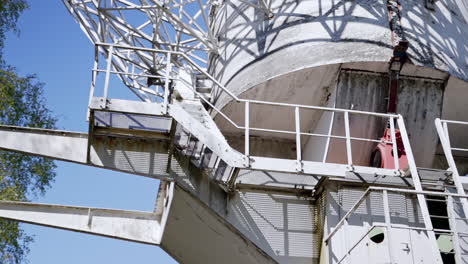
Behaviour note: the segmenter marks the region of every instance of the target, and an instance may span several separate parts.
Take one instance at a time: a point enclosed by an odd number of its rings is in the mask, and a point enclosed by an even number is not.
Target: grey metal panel
[[[382,74],[354,71],[341,70],[337,85],[336,107],[339,108],[377,112],[385,112],[385,99],[387,92],[387,80],[386,76]],[[383,134],[385,128],[386,120],[377,117],[358,115],[350,115],[350,136],[370,139],[379,139]],[[353,164],[366,166],[369,164],[371,153],[376,144],[371,142],[351,141]],[[328,155],[327,162],[341,163],[347,164],[346,155],[345,141],[338,139],[331,139]],[[336,113],[334,117],[332,135],[345,136],[344,118],[343,114]]]
[[[127,113],[133,113],[143,115],[143,114],[150,115],[164,115],[163,107],[162,103],[149,102],[133,101],[117,99],[112,99],[100,97],[92,97],[89,107],[91,109],[107,111],[113,111]]]
[[[168,150],[169,143],[165,141],[154,141],[132,140],[123,138],[101,137],[94,137],[91,146],[93,151],[90,154],[90,162],[97,166],[102,166],[131,173],[147,175],[167,175],[167,166],[169,157]]]
[[[317,183],[320,177],[311,175],[301,174],[288,173],[274,172],[255,170],[240,170],[237,180],[237,183],[250,184],[277,187],[302,188],[303,186],[307,189],[313,188]]]
[[[398,112],[404,114],[408,133],[415,158],[416,166],[425,167],[431,167],[435,154],[438,141],[438,136],[434,124],[435,118],[441,118],[444,87],[444,81],[415,78],[402,78],[400,80],[400,86],[398,96],[398,104],[397,106]]]
[[[159,116],[155,116],[136,114],[124,113],[116,112],[94,111],[94,125],[100,127],[107,127],[127,129],[136,130],[142,130],[158,132],[163,133],[169,133],[171,126],[172,122],[172,118],[165,117]]]
[[[176,185],[174,197],[168,220],[162,240],[161,247],[180,263],[195,264],[217,263],[236,264],[243,263],[247,264],[268,263],[278,263],[270,257],[235,228],[204,204],[195,196],[177,186]]]

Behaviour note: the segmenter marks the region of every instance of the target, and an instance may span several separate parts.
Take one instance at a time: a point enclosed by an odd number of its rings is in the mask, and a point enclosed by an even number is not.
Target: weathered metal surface
[[[419,78],[410,78],[403,75],[400,79],[400,88],[398,94],[397,111],[404,116],[415,157],[417,165],[423,167],[431,167],[437,144],[437,134],[432,123],[434,119],[441,115],[444,88],[442,81]],[[381,74],[343,70],[340,75],[337,88],[336,107],[377,112],[385,112],[388,76]],[[374,117],[355,115],[350,115],[350,133],[352,137],[379,139],[383,134],[386,125],[386,120]],[[361,165],[368,165],[370,161],[370,155],[377,144],[369,142],[352,141],[353,157],[353,163]],[[331,139],[327,162],[346,163],[345,141],[340,139]],[[332,126],[332,134],[341,136],[345,135],[343,114],[335,114]]]
[[[444,83],[439,80],[431,80],[427,79],[402,77],[400,80],[400,87],[398,95],[398,104],[397,108],[399,113],[404,114],[409,138],[410,138],[417,165],[421,167],[431,167],[436,150],[438,137],[435,128],[433,124],[434,120],[442,115],[442,107],[444,88]]]
[[[166,177],[170,175],[167,167],[170,159],[168,147],[170,143],[166,141],[149,141],[136,139],[118,138],[98,136],[93,138],[91,145],[89,161],[91,165],[109,168],[130,173],[152,177]]]
[[[401,15],[402,28],[406,37],[410,43],[409,56],[414,64],[435,68],[442,71],[445,71],[461,79],[468,80],[468,63],[466,65],[468,44],[468,8],[465,0],[440,0],[435,2],[434,10],[427,9],[424,5],[424,1],[400,1],[402,10]]]
[[[286,0],[272,1],[273,17],[269,19],[240,1],[229,2],[217,10],[216,16],[215,31],[220,40],[220,55],[211,66],[217,78],[227,85],[234,93],[239,94],[256,85],[284,74],[316,66],[338,63],[358,61],[389,61],[391,54],[390,33],[385,2],[379,1],[333,1],[301,2]],[[271,82],[268,93],[276,93],[283,88]]]
[[[175,187],[175,194],[172,206],[161,245],[174,259],[181,263],[188,263],[192,264],[205,263],[225,263],[229,264],[246,263],[278,263],[233,226],[201,202],[198,197],[185,191],[179,187]]]
[[[136,174],[159,179],[169,179],[169,172],[166,167],[170,158],[168,151],[168,147],[169,143],[165,141],[147,141],[138,139],[124,138],[100,137],[93,138],[88,150],[88,134],[82,133],[29,128],[19,128],[15,127],[1,126],[0,131],[2,138],[0,142],[0,149],[26,153],[86,165],[94,166]],[[177,167],[177,160],[172,162],[173,167]]]
[[[361,263],[387,263],[391,257],[400,263],[434,263],[433,254],[439,252],[428,251],[429,243],[426,232],[416,229],[425,227],[418,204],[415,196],[395,193],[388,193],[388,201],[391,226],[391,237],[389,242],[388,232],[384,233],[383,243],[375,243],[366,232],[373,226],[378,226],[385,231],[385,217],[384,206],[381,193],[371,193],[358,208],[348,219],[348,224],[345,228],[341,228],[334,236],[335,241],[330,241],[328,245],[328,263],[337,263],[346,253],[346,248],[350,249],[356,244],[346,262],[357,261]],[[338,222],[363,194],[365,189],[361,187],[355,187],[343,185],[330,185],[326,187],[327,197],[327,233],[331,232]]]
[[[98,111],[94,110],[93,115],[94,127],[115,128],[120,129],[139,130],[156,132],[163,133],[169,133],[171,128],[172,118],[160,116],[155,116],[136,114],[130,114],[119,112],[110,112]]]
[[[161,219],[155,214],[151,212],[144,212],[82,207],[15,202],[0,201],[0,217],[7,219],[33,224],[86,233],[137,242],[158,245],[160,244],[164,228],[161,224]],[[163,214],[167,214],[167,210]]]
[[[386,107],[385,100],[387,92],[387,84],[388,80],[383,74],[354,71],[350,71],[342,70],[337,84],[336,107],[340,108],[378,112],[385,112]],[[379,139],[383,134],[387,120],[380,118],[370,116],[354,115],[350,115],[350,136],[355,137],[375,139]],[[370,160],[370,156],[377,143],[368,142],[352,141],[352,150],[353,164],[368,166]],[[347,160],[345,148],[345,141],[338,139],[331,139],[326,161],[330,162],[346,164]],[[332,135],[345,136],[344,118],[343,114],[335,114],[332,123]]]
[[[131,113],[143,115],[164,115],[163,107],[162,103],[147,102],[133,101],[117,99],[112,99],[101,97],[92,97],[90,101],[89,108],[98,110],[107,111],[114,111],[122,113]]]
[[[318,250],[320,243],[320,239],[317,235],[316,216],[316,208],[313,202],[306,197],[298,197],[294,195],[288,195],[272,192],[258,192],[254,191],[244,192],[240,191],[235,193],[228,202],[227,211],[228,209],[227,220],[243,233],[246,237],[261,248],[279,263],[318,263]]]
[[[87,157],[87,152],[88,134],[64,131],[57,131],[53,130],[29,128],[6,126],[0,126],[0,149],[21,152],[28,154],[44,156],[50,158],[80,163],[86,163]]]

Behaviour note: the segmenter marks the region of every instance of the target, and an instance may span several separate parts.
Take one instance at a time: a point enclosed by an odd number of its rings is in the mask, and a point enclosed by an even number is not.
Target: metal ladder
[[[468,252],[462,252],[461,241],[460,237],[464,235],[468,237],[468,232],[460,232],[457,227],[457,220],[461,220],[468,224],[468,199],[464,198],[455,198],[451,196],[447,196],[447,208],[454,247],[456,263],[462,263],[463,255],[468,255]],[[463,187],[459,172],[456,165],[452,152],[453,149],[465,151],[462,149],[452,148],[451,146],[448,128],[448,124],[450,123],[462,125],[468,125],[468,123],[464,122],[444,120],[437,118],[435,124],[444,153],[449,167],[448,170],[452,173],[453,187],[446,187],[444,192],[455,193],[461,195],[467,195]],[[455,210],[456,204],[460,204],[462,213],[464,217],[457,217],[457,214]]]
[[[424,192],[418,170],[416,166],[415,161],[410,144],[407,132],[403,121],[398,120],[398,125],[401,132],[403,142],[407,156],[409,168],[413,182],[414,188],[418,193],[416,194],[417,198],[421,211],[426,230],[434,256],[434,263],[443,263],[439,250],[436,237],[434,230],[433,224],[430,217],[429,210],[425,196],[425,195],[420,192]]]

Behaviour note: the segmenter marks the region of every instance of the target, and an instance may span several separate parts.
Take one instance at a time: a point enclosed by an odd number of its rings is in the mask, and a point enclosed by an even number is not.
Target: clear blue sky
[[[24,13],[19,22],[20,36],[9,35],[6,43],[5,54],[7,62],[16,67],[21,74],[36,73],[41,81],[46,83],[45,92],[48,107],[59,117],[58,125],[60,129],[87,132],[86,111],[93,55],[93,47],[63,5],[60,0],[29,0],[31,8]],[[42,197],[35,198],[34,202],[150,211],[153,210],[157,191],[158,181],[134,175],[120,173],[58,161],[57,176],[50,190]],[[42,227],[23,224],[28,234],[34,235],[35,241],[31,246],[31,251],[28,258],[31,263],[63,264],[84,263],[165,263],[177,263],[158,247]]]

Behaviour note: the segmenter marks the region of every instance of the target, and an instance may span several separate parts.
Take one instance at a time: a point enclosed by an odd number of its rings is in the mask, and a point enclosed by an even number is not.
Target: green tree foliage
[[[7,31],[18,32],[16,24],[20,15],[28,6],[26,0],[0,0],[0,125],[20,126],[46,128],[55,128],[56,120],[50,110],[46,108],[43,93],[44,84],[38,81],[35,75],[29,75],[25,77],[19,76],[14,68],[7,65],[3,59],[2,52]],[[35,157],[17,153],[0,151],[0,200],[27,201],[30,196],[42,195],[50,185],[55,175],[55,165],[53,161],[40,157]],[[28,251],[28,246],[32,238],[26,234],[16,222],[0,219],[0,263],[21,263],[25,261],[25,257]]]
[[[26,0],[0,0],[0,60],[2,60],[2,54],[1,50],[3,49],[6,32],[11,31],[18,32],[18,28],[16,26],[17,21],[19,17],[24,10],[28,8],[28,4],[27,4]]]

